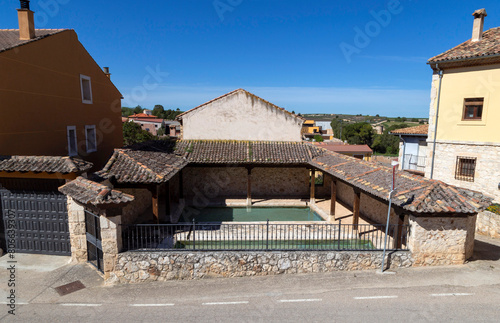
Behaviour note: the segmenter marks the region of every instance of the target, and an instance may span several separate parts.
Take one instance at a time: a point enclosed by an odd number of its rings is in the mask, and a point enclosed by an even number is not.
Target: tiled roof
[[[173,153],[173,144],[169,142],[162,143],[157,141],[151,145],[138,145],[123,149],[116,149],[113,155],[103,169],[96,174],[104,178],[115,177],[118,183],[162,183],[167,181],[171,178],[187,165],[187,161],[183,158]]]
[[[320,149],[308,144],[300,142],[263,142],[257,141],[253,142],[243,141],[210,141],[182,140],[177,143],[175,150],[176,154],[184,156],[188,162],[197,163],[225,163],[248,164],[254,163],[263,164],[303,164],[320,155]]]
[[[412,127],[397,129],[390,132],[392,134],[398,134],[421,135],[427,135],[428,133],[428,125],[420,125]]]
[[[58,173],[68,174],[69,173],[81,173],[90,169],[93,165],[93,164],[78,158],[71,157],[49,156],[0,156],[0,171],[11,172],[35,172]]]
[[[33,42],[50,36],[62,32],[68,29],[36,29],[35,32],[36,37],[34,39],[26,40],[19,40],[19,29],[0,29],[0,52],[1,52]]]
[[[492,199],[478,192],[452,186],[439,181],[427,179],[420,176],[412,175],[403,171],[396,171],[396,190],[393,197],[393,204],[406,210],[417,213],[432,214],[444,213],[457,214],[463,213],[472,214],[483,210],[491,204]],[[315,158],[310,164],[331,175],[346,182],[359,189],[387,201],[392,185],[392,168],[360,160],[332,152],[328,152],[322,156]]]
[[[135,197],[113,189],[107,186],[87,179],[83,177],[79,177],[74,180],[58,188],[60,192],[71,197],[78,202],[85,204],[99,205],[114,204],[126,204],[132,202]]]
[[[349,145],[334,144],[330,145],[319,145],[319,147],[323,148],[330,151],[341,153],[373,153],[373,150],[367,145]]]
[[[443,53],[429,59],[428,63],[437,63],[455,60],[459,60],[483,58],[500,54],[500,27],[496,27],[484,32],[482,40],[474,42],[469,40]]]
[[[183,116],[203,107],[214,102],[237,93],[241,92],[253,97],[258,100],[260,100],[270,105],[276,109],[284,112],[298,119],[302,120],[306,120],[306,119],[302,117],[292,113],[283,108],[282,108],[263,99],[243,89],[238,89],[223,95],[219,97],[202,104],[190,110],[178,115],[175,120],[181,120]]]

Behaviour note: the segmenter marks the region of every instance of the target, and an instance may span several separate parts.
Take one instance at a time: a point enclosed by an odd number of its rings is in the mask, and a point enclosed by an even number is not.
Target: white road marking
[[[94,304],[78,303],[64,303],[59,305],[64,306],[74,306],[91,307],[98,307],[103,305],[101,304]]]
[[[170,306],[174,306],[175,304],[170,303],[166,303],[164,304],[131,304],[128,306],[139,307],[159,307]]]
[[[355,300],[362,300],[379,299],[391,299],[398,298],[398,296],[372,296],[368,297],[354,297]]]
[[[472,296],[475,294],[471,293],[443,293],[441,294],[432,294],[430,295],[434,297],[438,297],[455,296]]]
[[[239,301],[235,302],[216,302],[206,303],[202,303],[202,305],[234,305],[243,304],[247,304],[250,302],[246,301]]]
[[[15,305],[29,305],[29,303],[23,302],[16,302]],[[7,305],[12,303],[4,302],[0,302],[1,305]]]
[[[285,303],[302,302],[319,302],[323,300],[321,299],[292,299],[288,300],[279,300],[279,302]]]

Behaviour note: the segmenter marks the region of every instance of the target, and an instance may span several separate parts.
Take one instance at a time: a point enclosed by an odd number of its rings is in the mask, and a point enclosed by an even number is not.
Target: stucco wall
[[[444,143],[438,142],[436,145],[436,154],[433,178],[455,186],[462,187],[481,192],[490,196],[494,197],[496,202],[500,202],[500,191],[498,188],[500,181],[500,145],[482,145],[459,143]],[[456,164],[458,156],[469,157],[477,157],[474,182],[463,181],[455,179]],[[432,151],[427,159],[426,177],[430,177]]]
[[[221,98],[187,114],[182,119],[182,138],[186,140],[195,140],[199,139],[210,140],[241,140],[264,141],[301,141],[300,134],[303,120],[297,118],[286,112],[277,109],[268,103],[243,91],[239,91],[228,96]]]
[[[0,146],[2,155],[48,155],[63,156],[68,154],[67,126],[76,126],[77,140],[79,156],[94,163],[94,170],[100,170],[112,154],[114,148],[122,147],[123,143],[121,115],[121,95],[79,41],[74,30],[67,30],[44,39],[29,43],[15,49],[0,53],[0,70],[3,76],[0,80],[0,111],[9,111],[0,120]],[[91,81],[93,104],[83,104],[80,83],[80,74],[89,76]],[[85,125],[96,125],[97,152],[86,153]]]

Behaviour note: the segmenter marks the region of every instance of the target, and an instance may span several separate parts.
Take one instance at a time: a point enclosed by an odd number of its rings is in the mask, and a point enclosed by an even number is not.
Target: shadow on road
[[[484,260],[495,261],[500,260],[500,246],[483,241],[477,240],[475,240],[474,250],[474,254],[471,260],[472,261]]]

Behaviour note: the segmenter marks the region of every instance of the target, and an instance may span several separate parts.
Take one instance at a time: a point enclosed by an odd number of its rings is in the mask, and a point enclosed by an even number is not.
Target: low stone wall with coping
[[[333,252],[319,251],[317,252],[127,252],[118,254],[115,270],[111,272],[107,282],[134,283],[183,279],[184,280],[210,278],[258,276],[285,274],[315,273],[339,271],[349,271],[373,269],[381,269],[382,252]],[[413,261],[410,253],[401,251],[387,254],[389,258],[388,262],[391,268],[412,267]]]
[[[479,213],[477,218],[476,227],[476,233],[494,238],[500,239],[500,215],[488,211],[484,211]]]

